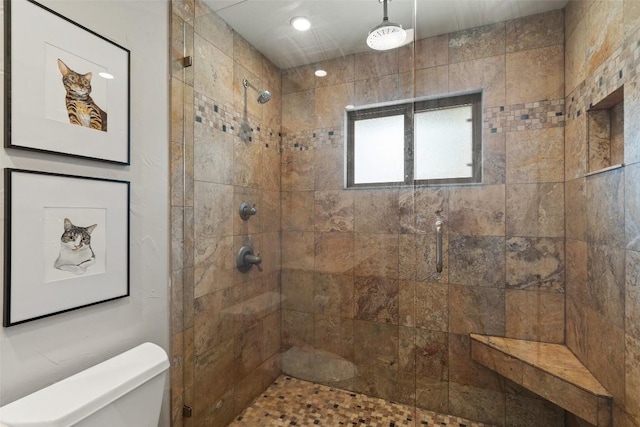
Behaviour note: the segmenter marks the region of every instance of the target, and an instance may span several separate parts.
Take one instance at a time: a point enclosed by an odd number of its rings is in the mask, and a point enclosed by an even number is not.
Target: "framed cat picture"
[[[5,28],[5,147],[53,153],[126,165],[130,163],[130,51],[114,42],[31,0],[4,2]]]
[[[5,169],[5,264],[3,325],[6,327],[129,296],[129,216],[130,182],[124,181],[12,169]]]

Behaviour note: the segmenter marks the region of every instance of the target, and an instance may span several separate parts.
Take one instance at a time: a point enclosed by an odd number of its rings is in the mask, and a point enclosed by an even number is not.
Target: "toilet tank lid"
[[[54,427],[71,425],[80,421],[165,371],[170,366],[166,352],[156,344],[144,343],[132,349],[22,398],[0,408],[0,422],[12,426],[47,426]]]

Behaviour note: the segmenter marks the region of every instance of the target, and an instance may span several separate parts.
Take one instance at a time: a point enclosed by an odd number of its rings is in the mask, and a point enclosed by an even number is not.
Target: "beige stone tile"
[[[241,140],[238,138],[234,138],[233,184],[237,186],[243,186],[256,188],[259,187],[259,181],[261,176],[263,156],[263,148],[262,144],[256,141],[251,141]]]
[[[378,323],[361,320],[354,320],[354,326],[355,362],[360,366],[366,364],[371,364],[377,362],[383,363],[390,367],[397,365],[398,359],[399,335],[399,329],[396,325],[384,323]]]
[[[416,280],[417,258],[417,250],[416,236],[412,234],[399,234],[399,278],[405,280],[412,281]]]
[[[409,280],[401,278],[399,282],[399,322],[400,326],[415,327],[415,317],[416,313],[415,306],[416,300],[415,296],[416,282],[413,280]]]
[[[588,286],[590,298],[594,308],[612,325],[622,328],[624,327],[624,303],[625,293],[624,289],[625,277],[625,250],[614,247],[594,244],[588,245]]]
[[[422,408],[440,413],[449,413],[449,400],[448,381],[443,381],[426,378],[415,377],[416,388],[415,388],[417,411],[420,412]]]
[[[448,217],[448,196],[449,192],[446,187],[423,187],[412,189],[401,189],[399,193],[400,223],[400,233],[415,233],[426,234],[434,232],[435,222],[438,217]]]
[[[171,79],[171,141],[182,144],[184,143],[183,136],[184,138],[184,83],[175,77]]]
[[[170,142],[170,179],[171,195],[170,202],[172,207],[184,206],[184,147],[182,143],[174,142]]]
[[[354,278],[350,275],[337,275],[316,273],[314,279],[314,306],[315,312],[332,316],[350,318],[354,318]]]
[[[234,148],[233,137],[229,133],[210,128],[209,126],[196,122],[194,126],[194,179],[198,181],[203,181],[221,184],[230,184],[233,182]]]
[[[281,181],[282,185],[281,191],[296,191],[313,190],[315,185],[314,174],[314,168],[315,152],[310,150],[305,151],[286,151],[282,153]]]
[[[588,314],[588,328],[589,332],[588,347],[588,357],[585,364],[589,367],[591,372],[602,385],[613,397],[615,401],[619,401],[625,398],[625,375],[623,367],[625,364],[625,336],[624,329],[612,323],[609,319],[594,311],[589,309]]]
[[[564,47],[559,45],[511,53],[506,55],[506,104],[528,103],[543,100],[552,100],[564,98]]]
[[[354,359],[354,320],[346,318],[325,315],[323,314],[316,314],[315,319],[315,347],[323,351],[329,352],[329,354],[336,355],[350,361]]]
[[[617,247],[624,247],[625,243],[624,190],[624,173],[622,168],[588,177],[586,182],[587,208],[587,238],[589,242],[610,245]]]
[[[370,396],[393,401],[398,401],[398,368],[392,364],[390,366],[386,363],[373,360],[363,364],[357,364],[357,372],[355,376],[355,391],[366,394]]]
[[[283,132],[294,132],[304,130],[313,129],[316,124],[316,94],[314,90],[307,90],[298,92],[284,93],[282,97],[282,128]]]
[[[244,328],[241,334],[235,339],[235,350],[236,358],[235,362],[238,366],[241,377],[245,377],[252,373],[263,361],[264,357],[262,353],[263,343],[262,344],[263,327],[262,322],[257,322]],[[239,386],[236,383],[236,388]]]
[[[218,103],[225,105],[231,105],[233,100],[233,59],[201,36],[196,34],[194,40],[194,89],[199,92]]]
[[[625,84],[624,105],[624,163],[627,165],[640,162],[640,144],[636,143],[640,135],[640,123],[635,119],[640,113],[640,75],[636,75]]]
[[[567,180],[581,178],[587,173],[588,144],[587,141],[587,121],[586,114],[581,114],[580,116],[567,122],[565,126],[565,176]]]
[[[394,49],[393,50],[383,51],[371,51],[355,54],[355,75],[357,80],[376,78],[387,75],[394,75],[399,73],[399,67],[398,50]]]
[[[226,340],[226,341],[204,353],[196,356],[195,371],[195,391],[196,399],[195,403],[198,407],[203,408],[213,406],[225,393],[231,389],[236,381],[240,378],[238,366],[235,357],[234,340]]]
[[[281,208],[281,193],[278,191],[265,190],[261,192],[261,201],[259,206],[255,206],[259,209],[258,214],[260,217],[263,232],[279,232],[281,229],[281,219],[282,215]]]
[[[484,236],[451,236],[449,248],[449,282],[458,285],[473,287],[487,287],[505,289],[505,242],[504,237]]]
[[[195,300],[194,339],[194,354],[198,356],[232,338],[237,330],[237,324],[234,323],[234,319],[230,316],[224,310],[233,304],[233,293],[230,289],[217,292],[205,295]]]
[[[637,30],[640,25],[640,4],[637,2],[632,0],[630,1],[624,1],[623,4],[624,37],[625,40],[631,36]]]
[[[449,61],[451,64],[471,60],[505,54],[505,22],[499,23],[478,27],[449,34]]]
[[[196,263],[194,269],[194,297],[197,298],[229,287],[233,284],[236,266],[233,254],[233,236],[227,236],[225,237],[215,237],[198,239],[196,243]]]
[[[500,55],[491,57],[478,59],[449,65],[449,91],[455,92],[483,90],[483,101],[484,107],[491,107],[504,105],[506,100],[505,93],[505,81],[506,77],[505,60],[505,55]]]
[[[487,345],[476,340],[471,340],[471,347],[470,352],[472,361],[476,362],[501,375],[517,384],[522,384],[523,368],[523,361],[502,352],[498,351]]]
[[[449,382],[449,404],[451,413],[463,417],[476,420],[498,426],[504,426],[505,406],[505,401],[504,392],[489,390],[463,385],[453,382]]]
[[[173,340],[175,336],[179,334],[181,339],[184,328],[184,291],[183,293],[184,274],[184,270],[176,270],[171,273],[171,278],[170,295],[171,299],[170,314],[170,328]]]
[[[450,381],[460,384],[467,385],[490,390],[499,391],[504,390],[504,378],[496,372],[496,370],[490,369],[475,361],[472,357],[474,350],[469,334],[457,334],[449,333],[449,361]]]
[[[436,245],[436,237],[435,233],[421,234],[417,234],[415,238],[415,247],[411,250],[415,255],[413,262],[415,266],[415,280],[422,281],[427,281],[441,283],[447,283],[449,275],[449,236],[445,229],[442,240],[442,272],[437,272],[436,264],[437,260]],[[401,261],[405,257],[401,253]]]
[[[343,83],[335,85],[322,87],[317,88],[315,92],[315,113],[316,117],[315,128],[323,128],[335,126],[342,126],[344,119],[345,106],[354,104],[354,83]]]
[[[354,90],[353,105],[360,106],[392,101],[399,99],[399,76],[396,74],[361,80],[357,80],[354,85]],[[342,104],[343,106],[348,104]]]
[[[324,77],[315,77],[315,88],[353,82],[355,79],[355,55],[347,55],[347,56],[335,58],[319,62],[315,64],[315,68],[325,70],[328,74]]]
[[[304,270],[309,269],[313,269],[314,265],[314,233],[308,232],[290,232],[282,231],[282,268],[300,269]]]
[[[581,360],[587,360],[587,350],[588,328],[588,324],[586,312],[586,307],[580,306],[570,295],[566,295],[566,318],[565,335],[566,345],[572,353],[573,353]]]
[[[565,185],[565,213],[567,218],[571,218],[571,220],[566,222],[566,238],[586,241],[586,229],[587,225],[586,208],[586,180],[583,178],[567,181]]]
[[[282,343],[284,350],[293,347],[293,346],[300,347],[307,345],[313,346],[315,340],[314,315],[313,313],[306,313],[289,310],[282,310]]]
[[[284,95],[293,93],[294,92],[307,91],[315,87],[315,78],[313,66],[309,65],[286,69],[282,71],[282,92]]]
[[[596,1],[588,8],[586,16],[587,28],[589,29],[586,33],[587,63],[587,75],[591,75],[599,66],[605,62],[622,43],[623,39],[623,1],[600,2]]]
[[[563,239],[513,237],[506,239],[506,286],[511,289],[530,290],[540,290],[558,292],[564,292],[565,286],[564,280],[565,276],[565,247]]]
[[[518,426],[531,425],[531,422],[550,427],[565,427],[565,411],[561,408],[545,399],[541,399],[536,395],[530,393],[527,395],[512,393],[506,393],[506,420],[505,424],[508,426]]]
[[[555,45],[562,45],[564,42],[564,14],[562,10],[556,10],[548,12],[532,15],[506,22],[506,52],[509,53],[522,50],[544,47]]]
[[[588,290],[588,247],[586,242],[572,239],[566,239],[566,290],[568,295],[576,300],[576,303],[586,306],[590,306],[590,296]]]
[[[456,334],[464,334],[475,333],[493,335],[503,335],[505,331],[505,295],[504,290],[485,287],[475,287],[456,285],[450,285],[449,292],[449,331]]]
[[[369,277],[373,276],[397,279],[399,273],[398,269],[399,261],[399,242],[397,234],[376,234],[354,233],[354,254],[355,264],[354,273],[356,276]]]
[[[502,184],[506,182],[506,133],[493,133],[485,132],[483,136],[482,182],[487,185]]]
[[[449,69],[448,65],[434,67],[415,70],[415,97],[422,97],[434,95],[442,95],[448,93],[449,81]]]
[[[234,51],[234,33],[232,28],[222,19],[215,13],[212,12],[211,13],[201,14],[196,18],[193,25],[196,33],[215,46],[223,52],[227,53],[227,55],[232,56]]]
[[[272,141],[268,143],[269,146],[262,150],[263,155],[262,164],[263,164],[262,177],[260,181],[260,187],[266,191],[280,191],[281,187],[281,171],[282,159],[277,142],[275,143]]]
[[[441,35],[422,39],[415,41],[415,68],[416,70],[449,64],[449,35]]]
[[[195,7],[194,0],[177,0],[171,2],[172,11],[176,14],[183,20],[188,22],[193,21],[195,14]]]
[[[585,80],[586,76],[586,68],[587,46],[586,40],[588,28],[586,20],[576,17],[575,19],[571,17],[579,13],[573,11],[588,2],[574,2],[567,9],[567,23],[571,20],[576,21],[572,29],[568,23],[566,30],[565,43],[565,94],[569,94],[574,91],[579,84]]]
[[[327,232],[330,231],[353,231],[354,217],[354,196],[353,192],[339,191],[314,191],[314,225],[315,231]]]
[[[506,336],[519,339],[557,343],[564,343],[565,298],[564,294],[556,293],[516,290],[506,290]]]
[[[183,340],[183,333],[182,332],[171,335],[171,387],[170,391],[171,397],[171,419],[172,425],[178,426],[182,426],[182,408],[184,403],[183,398],[184,389],[183,370],[184,357]]]
[[[540,184],[515,184],[507,186],[506,197],[507,214],[506,221],[506,232],[508,236],[553,237],[564,237],[564,185],[557,183],[544,183]]]
[[[640,252],[626,250],[626,265],[625,272],[626,276],[625,285],[625,328],[626,334],[640,341]]]
[[[314,186],[316,190],[341,190],[345,187],[344,160],[344,149],[341,147],[337,148],[324,148],[316,150],[314,158],[313,170],[314,174]]]
[[[610,114],[611,130],[610,137],[611,159],[611,164],[615,165],[624,163],[624,102],[621,102],[610,108]]]
[[[562,407],[570,408],[573,413],[590,422],[597,421],[597,401],[595,396],[586,392],[561,380],[536,369],[528,365],[524,365],[523,386],[529,389]]]
[[[263,260],[262,267],[265,274],[277,272],[281,269],[282,260],[281,247],[281,234],[278,230],[274,232],[266,232],[262,233],[262,240],[259,252]],[[255,270],[260,274],[259,270]]]
[[[608,167],[612,165],[611,156],[611,130],[610,114],[611,110],[594,110],[588,112],[588,172],[595,172]]]
[[[292,270],[286,269],[282,271],[282,298],[282,308],[286,310],[292,310],[309,313],[314,313],[314,274],[312,271],[300,270]]]
[[[464,235],[480,235],[503,236],[505,232],[505,185],[494,185],[492,186],[473,186],[452,188],[449,192],[449,215],[448,224],[450,233]]]
[[[417,42],[412,42],[398,48],[399,70],[399,74],[413,74],[414,69],[415,57],[415,51],[414,47]]]
[[[448,305],[442,302],[448,301],[448,285],[444,284],[427,282],[415,282],[415,326],[422,329],[445,332],[448,331]]]
[[[357,191],[355,194],[355,216],[354,231],[362,233],[399,233],[399,195],[398,190],[394,189],[386,190],[380,190],[369,190]]]
[[[390,279],[379,277],[355,277],[354,284],[355,319],[398,325],[399,321],[399,281],[396,279]]]
[[[233,196],[233,187],[229,185],[225,185],[196,181],[195,184],[195,235],[203,237],[230,236],[233,232],[233,225],[232,214],[235,210],[232,208]]]
[[[281,346],[281,326],[282,322],[281,317],[281,311],[278,310],[264,317],[263,322],[263,328],[264,332],[263,337],[263,345],[262,352],[265,357],[271,357],[271,356],[279,353]]]
[[[282,230],[287,231],[314,231],[314,191],[294,191],[292,192],[281,192],[282,204]]]
[[[415,329],[415,375],[421,378],[428,378],[440,380],[445,380],[449,379],[448,359],[449,350],[448,345],[448,333],[444,332],[424,330],[425,329]]]
[[[625,376],[626,398],[626,409],[631,418],[640,421],[640,402],[636,396],[640,396],[640,339],[627,334],[626,336],[625,355]]]
[[[531,130],[506,133],[506,179],[508,183],[559,182],[564,181],[564,129],[560,127],[539,130]]]
[[[626,167],[624,172],[625,176],[625,187],[624,192],[625,196],[625,218],[626,248],[631,250],[640,251],[640,165],[635,164]]]
[[[338,274],[348,274],[353,271],[354,263],[354,237],[352,232],[329,232],[327,233],[315,233],[315,268],[318,272]]]
[[[238,63],[248,70],[252,74],[261,80],[263,77],[263,55],[245,39],[236,32],[234,30],[233,35],[233,61]]]

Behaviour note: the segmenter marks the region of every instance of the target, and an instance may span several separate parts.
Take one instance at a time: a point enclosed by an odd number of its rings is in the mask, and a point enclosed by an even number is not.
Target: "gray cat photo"
[[[85,273],[89,267],[95,264],[96,258],[91,245],[91,234],[98,224],[85,227],[75,226],[68,218],[64,218],[64,231],[60,239],[60,250],[59,255],[54,264],[55,269],[72,272],[77,275],[81,275]]]

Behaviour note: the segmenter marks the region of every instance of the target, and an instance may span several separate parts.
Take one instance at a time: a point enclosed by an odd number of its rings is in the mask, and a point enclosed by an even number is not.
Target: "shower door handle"
[[[438,274],[442,272],[443,263],[442,242],[442,230],[443,220],[437,220],[435,224],[436,234],[436,270]]]

